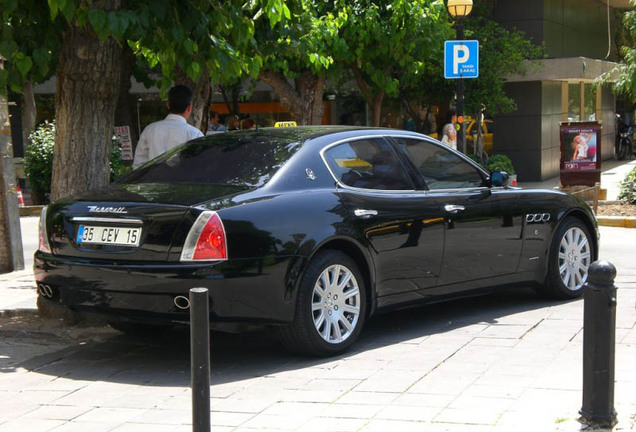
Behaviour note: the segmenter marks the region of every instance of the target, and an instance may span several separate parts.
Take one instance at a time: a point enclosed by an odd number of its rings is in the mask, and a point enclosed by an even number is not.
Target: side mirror
[[[509,175],[505,172],[501,171],[493,171],[490,175],[490,183],[492,187],[503,187],[508,186],[509,179]]]

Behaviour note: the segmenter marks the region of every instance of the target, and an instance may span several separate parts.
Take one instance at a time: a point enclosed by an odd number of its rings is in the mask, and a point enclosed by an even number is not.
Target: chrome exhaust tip
[[[174,303],[177,308],[180,309],[184,310],[189,309],[190,305],[190,301],[188,297],[180,295],[174,298]]]
[[[53,298],[54,294],[54,292],[53,288],[48,285],[44,284],[39,284],[38,287],[38,291],[41,296],[48,298]]]

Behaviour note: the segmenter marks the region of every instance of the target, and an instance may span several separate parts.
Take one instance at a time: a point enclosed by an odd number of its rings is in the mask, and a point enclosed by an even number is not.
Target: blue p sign
[[[444,76],[446,79],[469,78],[477,78],[479,66],[479,48],[478,41],[474,40],[467,40],[465,41],[445,41],[444,52]]]

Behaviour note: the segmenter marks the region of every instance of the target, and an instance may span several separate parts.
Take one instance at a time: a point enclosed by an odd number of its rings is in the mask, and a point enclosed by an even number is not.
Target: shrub
[[[511,161],[507,156],[499,154],[495,154],[489,158],[486,167],[489,172],[497,171],[501,171],[505,172],[510,175],[516,174]]]
[[[125,163],[122,158],[122,151],[119,142],[114,138],[111,145],[110,158],[110,183],[118,179],[132,170],[132,165]]]
[[[33,131],[29,136],[30,142],[26,147],[25,151],[24,164],[25,175],[29,185],[34,203],[41,204],[47,201],[46,195],[50,193],[51,189],[51,179],[53,163],[54,146],[55,138],[55,122],[44,122]]]
[[[53,165],[55,134],[55,122],[44,122],[31,133],[30,138],[31,143],[26,147],[24,161],[25,174],[30,186],[34,203],[41,204],[48,202],[47,196],[51,190],[51,181]],[[113,139],[110,155],[110,181],[112,182],[132,170],[132,166],[126,165],[122,158],[122,153],[118,141]]]
[[[636,204],[636,167],[630,171],[620,183],[619,186],[619,190],[618,199],[627,201],[631,204]],[[631,197],[629,195],[629,184],[631,181],[634,184]]]

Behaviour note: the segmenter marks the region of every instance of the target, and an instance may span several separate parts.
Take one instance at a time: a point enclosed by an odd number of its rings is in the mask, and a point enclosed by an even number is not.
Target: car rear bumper
[[[73,258],[63,258],[37,252],[34,261],[35,279],[42,298],[77,311],[104,314],[124,319],[152,322],[189,322],[189,308],[179,308],[185,304],[174,299],[180,296],[188,298],[190,289],[197,287],[208,288],[211,321],[262,322],[287,322],[293,319],[295,295],[290,283],[286,283],[290,258],[270,258],[190,265],[179,263],[172,265],[154,265],[111,263],[89,263]]]

